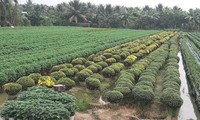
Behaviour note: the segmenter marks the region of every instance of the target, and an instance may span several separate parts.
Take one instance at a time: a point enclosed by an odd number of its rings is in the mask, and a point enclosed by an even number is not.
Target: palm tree
[[[85,4],[82,3],[78,0],[74,0],[69,2],[68,10],[69,22],[73,22],[77,23],[80,21],[78,20],[87,21],[87,19],[85,15],[86,11],[85,13]]]
[[[6,24],[10,24],[8,25],[14,24],[15,19],[17,15],[17,10],[18,0],[0,0],[0,24],[1,26],[5,26]]]

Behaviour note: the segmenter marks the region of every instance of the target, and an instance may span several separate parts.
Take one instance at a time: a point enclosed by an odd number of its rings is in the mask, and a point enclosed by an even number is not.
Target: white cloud
[[[165,6],[172,7],[176,5],[176,6],[180,7],[185,10],[189,10],[191,8],[196,9],[194,8],[199,8],[198,3],[200,2],[197,0],[79,0],[82,2],[90,2],[98,5],[99,4],[104,4],[121,5],[131,7],[131,6],[134,7],[138,6],[139,7],[144,7],[145,5],[149,5],[150,7],[154,7],[158,5],[160,3],[161,3]],[[69,2],[71,0],[31,0],[34,2],[32,3],[44,4],[51,5],[55,5],[59,3],[65,2]],[[27,0],[19,0],[19,3],[26,3]]]

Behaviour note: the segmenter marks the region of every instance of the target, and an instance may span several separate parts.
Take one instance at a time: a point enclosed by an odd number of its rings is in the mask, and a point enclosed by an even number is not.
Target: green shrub
[[[67,77],[71,77],[75,75],[75,73],[73,69],[71,68],[66,68],[59,70],[62,71]]]
[[[28,87],[31,87],[35,85],[35,81],[31,78],[27,76],[19,78],[16,82],[17,83],[21,85],[22,85],[22,90],[27,90]]]
[[[120,82],[125,82],[133,84],[131,80],[127,78],[120,78],[122,77],[118,78],[118,80],[114,83],[117,84]]]
[[[122,52],[123,53],[121,53],[118,55],[122,58],[120,59],[124,59],[127,58],[127,54]]]
[[[120,61],[121,59],[122,58],[118,55],[114,55],[111,57],[117,60],[115,61]]]
[[[63,120],[69,120],[70,116],[74,116],[76,109],[77,111],[77,107],[75,103],[75,98],[72,96],[66,93],[62,93],[56,92],[54,90],[44,87],[40,87],[36,86],[28,89],[28,90],[21,93],[16,100],[6,102],[1,112],[1,116],[5,117],[6,118],[13,118],[21,120],[27,120],[25,119],[29,118],[32,120],[41,120],[45,119],[50,120],[58,120],[56,119]],[[30,107],[32,111],[30,113]]]
[[[177,94],[174,92],[165,90],[161,96],[161,99],[160,99],[163,104],[169,107],[176,108],[180,108],[182,106],[183,102],[183,101],[179,94]]]
[[[91,75],[90,78],[95,78],[101,81],[105,80],[104,79],[103,76],[98,73],[95,73]]]
[[[63,64],[59,65],[53,66],[51,71],[53,72],[58,71],[61,69],[68,67],[65,65],[67,64]]]
[[[78,69],[74,67],[70,69],[73,70],[74,74],[74,75],[79,72],[79,69]]]
[[[180,87],[180,85],[174,81],[167,81],[163,83],[163,89],[170,88],[174,89],[178,91],[179,91]]]
[[[57,80],[61,78],[62,78],[66,77],[65,73],[61,71],[59,71],[51,73],[51,76],[55,78]]]
[[[124,61],[124,65],[127,66],[129,66],[133,64],[137,58],[137,57],[133,55],[129,55]]]
[[[116,63],[116,59],[112,58],[109,58],[104,61],[108,64]]]
[[[102,68],[108,67],[108,64],[105,62],[101,61],[101,62],[96,63],[101,66],[102,66]]]
[[[157,79],[153,76],[147,75],[144,75],[140,76],[140,77],[138,81],[140,82],[141,81],[148,81],[154,84],[156,80]]]
[[[181,81],[180,80],[177,76],[170,75],[164,78],[164,82],[169,81],[173,81],[179,84],[180,85],[181,85]]]
[[[77,59],[73,59],[72,62],[73,65],[83,65],[86,61],[86,59],[84,58],[75,58]]]
[[[131,89],[128,87],[116,87],[113,89],[120,92],[124,95],[122,96],[129,96],[131,93]]]
[[[134,76],[138,77],[142,72],[140,69],[136,68],[132,68],[127,71],[131,73],[135,75]]]
[[[126,71],[122,71],[121,73],[120,71],[120,77],[118,78],[126,78],[132,81],[132,83],[135,83],[135,78],[134,74],[131,73]]]
[[[93,61],[94,57],[97,57],[95,56],[97,55],[93,54],[89,56],[88,59],[89,61]]]
[[[91,76],[93,74],[92,70],[91,70],[87,68],[84,69],[80,71],[85,71],[89,73]]]
[[[68,120],[70,119],[70,112],[65,108],[64,107],[61,103],[48,100],[36,99],[35,100],[17,101],[10,101],[6,103],[5,104],[1,112],[1,116],[7,118],[14,118],[20,120],[25,120],[28,118],[30,118],[30,120],[44,120],[42,119],[51,120],[55,120],[59,118],[59,119]],[[30,109],[31,107],[31,111],[30,113]]]
[[[99,62],[103,61],[103,58],[99,56],[98,57],[94,57],[93,60],[95,62]]]
[[[123,98],[123,94],[121,92],[114,90],[113,91],[109,91],[104,94],[104,98],[108,99],[106,100],[112,103],[116,103],[121,101]]]
[[[92,61],[86,61],[85,64],[86,68],[87,67],[91,65],[96,64]]]
[[[75,65],[74,67],[78,69],[80,71],[86,68],[85,67],[84,65]]]
[[[141,86],[136,86],[136,87],[132,89],[132,92],[134,100],[135,100],[139,102],[143,102],[147,103],[152,101],[154,99],[154,95],[155,96],[153,91],[151,87],[144,85],[139,85]]]
[[[90,74],[86,71],[81,71],[77,73],[76,76],[80,82],[84,82],[86,78],[90,76]]]
[[[3,86],[3,90],[9,95],[15,95],[19,93],[22,89],[22,86],[20,84],[16,83],[8,83],[4,85]]]
[[[116,87],[130,87],[128,88],[133,89],[134,86],[132,82],[122,81],[121,81],[117,83]]]
[[[102,69],[103,69],[101,65],[95,64],[92,65],[95,66],[97,69],[99,73]]]
[[[89,77],[89,78],[86,79],[86,87],[91,90],[95,90],[100,88],[100,84],[101,84],[99,80],[99,79]]]
[[[148,81],[141,81],[137,83],[137,86],[144,85],[148,86],[152,88],[154,88],[154,84],[153,86],[152,82]]]
[[[104,76],[109,77],[115,76],[115,70],[114,69],[110,67],[107,67],[103,69],[102,72]]]
[[[37,73],[33,73],[28,76],[33,79],[35,82],[35,84],[37,84],[39,79],[41,76],[41,74]]]
[[[91,65],[87,67],[89,69],[94,73],[98,72],[98,68],[97,68],[93,65]]]
[[[113,55],[110,53],[103,53],[103,56],[107,57],[105,58],[109,58]]]
[[[66,90],[68,90],[75,86],[75,82],[69,78],[63,78],[59,79],[56,83],[57,84],[61,84],[65,85]]]

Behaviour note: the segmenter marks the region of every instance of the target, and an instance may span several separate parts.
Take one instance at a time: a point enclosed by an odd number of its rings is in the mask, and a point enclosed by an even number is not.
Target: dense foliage
[[[188,11],[183,10],[177,6],[172,7],[172,8],[161,5],[163,4],[158,4],[155,8],[151,8],[151,7],[147,5],[141,8],[135,7],[113,6],[110,4],[105,5],[99,4],[101,5],[95,5],[89,2],[88,3],[82,2],[78,0],[73,0],[67,3],[60,3],[55,6],[51,6],[35,4],[30,0],[25,4],[19,6],[17,0],[2,0],[1,4],[0,15],[1,15],[0,24],[1,26],[10,25],[22,25],[26,26],[28,25],[37,26],[66,25],[72,25],[87,26],[100,27],[104,27],[125,28],[148,29],[161,29],[170,28],[175,29],[179,28],[190,29],[199,29],[200,23],[199,21],[200,9],[191,9]]]
[[[95,52],[114,46],[114,45],[133,40],[139,37],[141,37],[158,32],[153,30],[148,31],[138,30],[131,30],[99,29],[86,28],[70,27],[40,27],[36,28],[30,27],[25,28],[17,28],[16,30],[4,29],[0,34],[0,50],[0,86],[8,82],[12,82],[23,76],[28,75],[31,73],[37,72],[48,69],[54,65],[55,65],[71,61],[74,58],[81,56],[86,56]],[[65,67],[69,67],[73,65],[80,64],[76,66],[79,69],[83,69],[80,65],[84,64],[84,59],[77,60],[73,60],[72,64],[56,66],[52,70],[56,73],[52,73],[52,75],[57,80],[62,77],[74,75],[75,73],[69,70],[65,70],[59,71]],[[35,82],[37,84],[39,76],[35,75],[30,76]],[[91,70],[95,66],[90,66]],[[96,64],[95,67],[99,67]]]
[[[32,120],[44,120],[42,119],[55,120],[57,119],[62,120],[69,120],[70,116],[74,115],[77,108],[75,104],[75,98],[72,96],[66,93],[60,93],[56,92],[51,89],[43,87],[31,87],[26,91],[21,93],[16,100],[6,102],[1,112],[1,116],[5,118],[13,118],[23,120],[29,119]]]

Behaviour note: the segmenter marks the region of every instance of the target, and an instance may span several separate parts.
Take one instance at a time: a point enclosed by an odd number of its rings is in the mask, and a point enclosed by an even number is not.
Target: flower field
[[[45,70],[50,68],[55,65],[67,62],[79,56],[86,56],[93,53],[119,44],[152,34],[159,32],[160,31],[150,30],[147,31],[143,30],[126,30],[120,29],[122,30],[110,29],[99,29],[71,27],[36,27],[22,28],[24,27],[11,30],[13,29],[2,28],[0,34],[0,62],[1,60],[0,67],[0,87],[3,83],[14,81],[20,77],[27,75],[34,72],[40,72],[41,70]]]
[[[21,91],[18,97],[13,102],[6,102],[1,114],[4,117],[13,117],[17,119],[24,119],[28,116],[37,119],[41,119],[37,115],[27,113],[27,116],[22,116],[23,113],[26,113],[26,109],[20,113],[13,112],[27,106],[37,110],[44,107],[44,112],[46,118],[54,120],[57,115],[63,119],[68,119],[75,114],[77,110],[82,110],[89,109],[87,102],[91,99],[95,99],[95,97],[101,97],[110,104],[119,105],[127,105],[134,106],[140,114],[139,118],[146,119],[165,119],[170,117],[170,119],[177,119],[178,112],[183,103],[180,92],[181,84],[178,61],[181,61],[177,55],[179,51],[179,44],[183,55],[187,74],[190,85],[194,85],[193,92],[197,101],[200,100],[199,95],[199,67],[198,63],[199,55],[199,33],[180,33],[172,31],[146,31],[107,29],[78,28],[72,27],[67,28],[61,27],[52,29],[47,32],[48,27],[43,29],[31,28],[31,32],[25,31],[28,28],[18,28],[19,32],[11,31],[14,33],[2,39],[8,39],[11,43],[3,41],[1,45],[2,49],[0,59],[2,60],[1,67],[0,81],[3,89],[8,95],[15,95]],[[63,84],[67,93],[57,93],[46,88],[50,88],[58,84]],[[56,109],[68,112],[64,115],[58,112],[50,111],[52,113],[45,113],[49,109]],[[61,109],[52,105],[57,103],[62,106]],[[29,40],[22,39],[26,36],[31,36]],[[83,94],[84,98],[79,98],[81,94]],[[21,41],[14,39],[21,38]],[[81,104],[80,99],[84,99]],[[47,115],[52,114],[51,118]],[[85,93],[91,93],[91,96]],[[49,108],[44,105],[50,105]],[[12,109],[13,113],[9,113]],[[33,104],[37,107],[28,104]],[[5,34],[7,34],[5,28]],[[11,36],[16,35],[16,37]],[[73,96],[77,98],[76,100]]]

